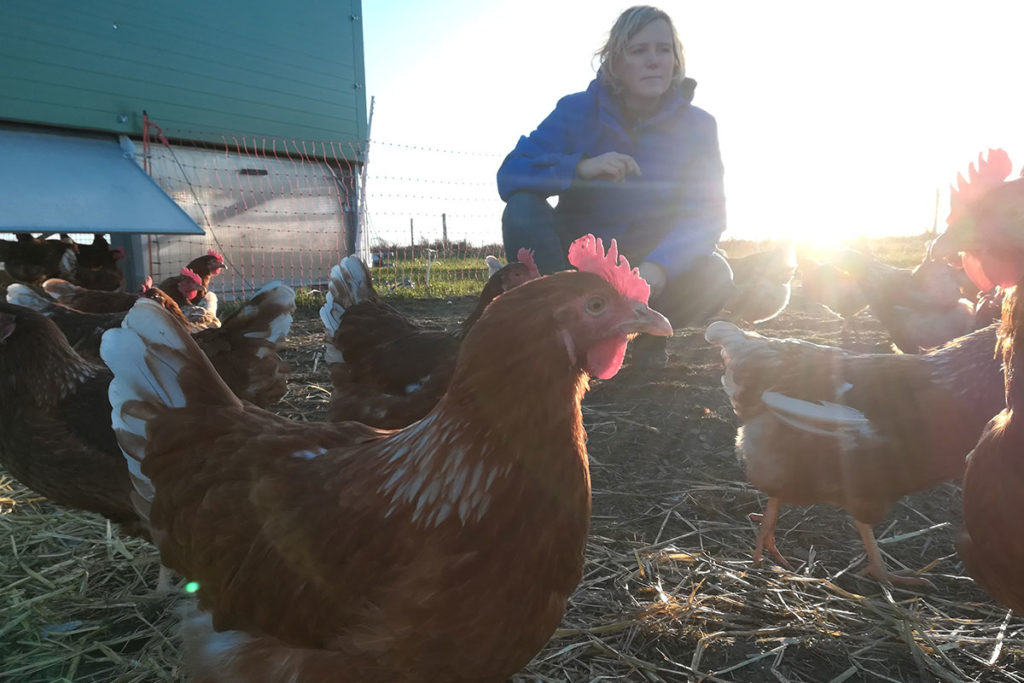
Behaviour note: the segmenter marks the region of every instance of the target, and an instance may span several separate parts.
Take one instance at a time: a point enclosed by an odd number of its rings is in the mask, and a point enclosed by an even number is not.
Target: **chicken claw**
[[[788,570],[793,571],[792,566],[777,548],[775,541],[775,533],[780,504],[778,498],[771,498],[767,501],[764,513],[749,513],[748,518],[759,525],[753,559],[754,565],[760,565],[762,560],[762,552],[766,549],[775,561],[781,566]]]
[[[890,572],[885,565],[871,526],[856,520],[856,525],[864,544],[868,562],[867,566],[858,573],[862,576],[870,576],[881,583],[905,588],[928,589],[934,589],[934,585],[928,580],[922,577],[914,575],[903,575],[899,572]]]

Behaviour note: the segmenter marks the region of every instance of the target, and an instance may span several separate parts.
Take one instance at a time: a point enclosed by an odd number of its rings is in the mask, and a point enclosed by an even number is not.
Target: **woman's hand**
[[[640,276],[648,283],[651,289],[651,299],[658,297],[664,289],[667,282],[667,276],[662,266],[648,261],[643,261],[638,268]]]
[[[583,180],[593,180],[600,179],[621,182],[630,174],[642,175],[637,163],[631,156],[616,152],[607,152],[598,156],[582,159],[576,167],[576,176]]]

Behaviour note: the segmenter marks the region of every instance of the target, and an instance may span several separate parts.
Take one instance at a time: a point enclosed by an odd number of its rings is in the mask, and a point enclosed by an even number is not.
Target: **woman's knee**
[[[564,269],[566,264],[564,249],[555,227],[554,210],[542,196],[527,192],[519,192],[510,196],[502,216],[502,232],[506,255],[509,260],[515,259],[520,248],[533,249],[535,262],[542,273],[549,273]]]
[[[654,307],[668,317],[675,327],[681,327],[705,324],[713,316],[718,313],[734,293],[733,274],[728,262],[718,253],[713,252],[688,271],[669,283],[659,300],[651,302]]]

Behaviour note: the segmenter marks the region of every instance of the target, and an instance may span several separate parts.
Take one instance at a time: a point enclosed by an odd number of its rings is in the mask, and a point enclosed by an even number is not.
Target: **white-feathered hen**
[[[854,518],[868,554],[867,572],[881,581],[921,585],[925,579],[893,576],[885,567],[871,527],[881,521],[898,498],[962,475],[965,457],[977,440],[985,424],[1003,406],[1003,375],[1000,361],[992,357],[996,339],[996,326],[987,327],[925,355],[857,354],[804,341],[774,339],[743,331],[728,322],[714,322],[706,330],[706,340],[720,347],[725,366],[723,385],[742,424],[737,435],[736,452],[745,467],[748,481],[769,496],[757,540],[755,562],[766,548],[781,565],[789,565],[775,546],[774,533],[780,504],[827,503],[848,511]]]

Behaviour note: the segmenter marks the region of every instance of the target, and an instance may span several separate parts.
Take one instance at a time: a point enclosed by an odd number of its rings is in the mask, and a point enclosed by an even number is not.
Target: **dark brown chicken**
[[[121,247],[112,248],[102,234],[95,234],[92,244],[77,244],[77,267],[74,274],[74,278],[77,284],[89,289],[108,291],[124,290],[124,275],[120,267],[119,262],[124,259],[125,253]]]
[[[495,297],[539,275],[529,252],[523,249],[519,255],[520,262],[512,262],[496,271],[486,283],[474,309],[463,323],[458,337],[441,330],[425,329],[382,301],[374,290],[369,270],[356,256],[348,257],[332,270],[329,296],[321,311],[328,339],[326,354],[334,388],[327,418],[332,421],[354,420],[382,428],[397,428],[405,426],[424,416],[444,393],[450,381],[461,341]]]
[[[148,536],[128,498],[131,488],[128,471],[110,426],[110,405],[106,394],[112,373],[101,363],[91,363],[75,352],[53,322],[39,313],[0,301],[0,464],[21,483],[59,504],[100,514],[123,527],[128,534]]]
[[[74,245],[60,240],[35,238],[29,233],[16,233],[16,241],[0,240],[0,259],[4,264],[6,269],[16,280],[33,284],[37,284],[50,277],[72,278],[78,264]]]
[[[159,284],[159,288],[173,298],[180,308],[195,304],[208,292],[203,285],[201,276],[186,267],[181,269],[180,274],[165,279]]]
[[[216,251],[211,249],[204,255],[196,258],[189,262],[185,267],[199,276],[202,285],[204,289],[209,290],[212,278],[220,274],[223,270],[225,265],[223,256]]]
[[[154,300],[168,311],[188,333],[192,334],[202,350],[206,353],[223,379],[239,397],[265,407],[280,399],[287,390],[287,378],[291,368],[277,355],[290,329],[294,307],[294,291],[276,281],[267,285],[225,319],[219,328],[205,328],[189,321],[172,298],[158,288],[150,287],[138,297]],[[21,305],[46,315],[59,327],[75,350],[89,360],[99,360],[99,347],[103,332],[121,324],[127,311],[108,313],[91,313],[74,310],[35,292],[26,286],[17,284],[9,286],[7,296],[8,302]]]
[[[107,291],[87,288],[60,278],[49,278],[42,283],[42,289],[50,296],[60,304],[79,311],[91,313],[103,313],[124,312],[130,309],[141,294],[140,292]],[[152,279],[148,278],[142,287],[142,293],[152,286]]]
[[[55,323],[75,351],[90,361],[99,362],[99,347],[103,332],[122,323],[126,311],[98,313],[80,311],[65,305],[23,284],[15,283],[8,287],[6,297],[8,303],[30,309],[44,315]]]

